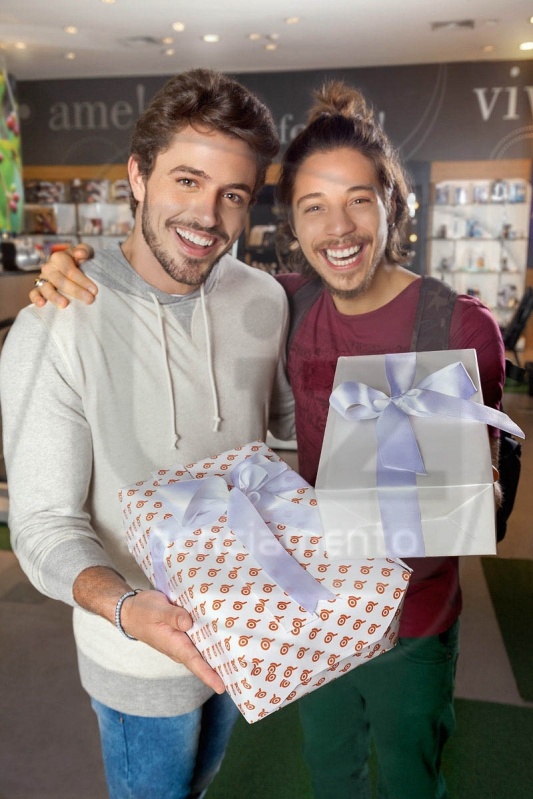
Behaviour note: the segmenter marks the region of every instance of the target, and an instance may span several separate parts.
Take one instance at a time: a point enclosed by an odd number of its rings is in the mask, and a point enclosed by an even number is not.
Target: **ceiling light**
[[[490,44],[488,45],[483,46],[482,51],[485,53],[491,53],[495,51],[495,46]]]
[[[269,51],[273,51],[277,49],[277,44],[273,43],[269,43],[264,46],[264,49]]]
[[[165,37],[161,39],[161,42],[166,45],[170,45],[173,44],[173,38],[171,37]]]
[[[204,42],[209,43],[216,43],[220,40],[220,36],[217,34],[207,34],[202,37]]]
[[[533,15],[532,17],[530,17],[529,21],[532,25],[533,23]]]
[[[107,4],[113,4],[117,1],[115,0],[101,0],[102,3]]]
[[[296,24],[300,22],[300,18],[295,16],[296,17],[293,17],[285,18],[284,22],[289,25]]]
[[[515,78],[519,76],[520,74],[520,68],[517,66],[513,66],[510,71],[510,73],[511,77]]]
[[[250,40],[255,41],[260,39],[261,38],[261,34],[257,33],[250,33],[247,38]]]
[[[183,32],[185,29],[185,25],[181,22],[174,22],[172,25],[173,30],[177,32]]]
[[[22,42],[16,42],[15,44],[15,48],[21,50],[26,49],[27,47],[26,43]]]
[[[280,37],[281,36],[277,33],[267,34],[267,38],[274,41],[278,40]]]
[[[174,48],[168,48],[163,51],[163,52],[165,56],[172,56],[176,53],[175,52]]]
[[[68,34],[74,35],[78,33],[78,28],[72,25],[68,25],[64,27],[64,31]]]
[[[76,57],[76,53],[72,51],[68,51],[70,52],[66,52],[64,57],[68,60],[74,60]]]
[[[521,44],[520,45],[519,49],[525,51],[533,50],[533,42],[525,42]]]

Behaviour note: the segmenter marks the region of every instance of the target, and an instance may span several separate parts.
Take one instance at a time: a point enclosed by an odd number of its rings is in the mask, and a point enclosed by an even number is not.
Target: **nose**
[[[354,232],[356,228],[355,220],[353,218],[346,207],[332,209],[330,212],[328,222],[328,234],[340,238]]]
[[[202,228],[211,228],[216,227],[220,220],[219,211],[219,198],[217,192],[203,192],[196,197],[193,210],[193,214],[195,219]]]

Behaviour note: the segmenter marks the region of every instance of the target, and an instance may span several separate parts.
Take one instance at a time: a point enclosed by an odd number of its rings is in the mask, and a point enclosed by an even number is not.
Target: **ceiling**
[[[414,0],[297,0],[146,0],[51,0],[0,0],[0,58],[17,80],[114,76],[167,75],[192,67],[206,67],[236,73],[486,60],[530,61],[533,51],[520,51],[520,43],[533,40],[533,3],[529,0]],[[219,34],[220,42],[208,44],[202,41],[203,34]],[[444,26],[432,31],[432,23],[461,22],[460,26]],[[186,30],[177,33],[171,28],[173,23],[182,22]],[[77,26],[77,34],[66,33],[64,26]],[[300,17],[298,24],[286,24],[288,17]],[[247,38],[252,32],[261,35],[256,41]],[[173,43],[163,44],[164,37],[172,37]],[[265,50],[265,45],[277,45],[276,49]]]

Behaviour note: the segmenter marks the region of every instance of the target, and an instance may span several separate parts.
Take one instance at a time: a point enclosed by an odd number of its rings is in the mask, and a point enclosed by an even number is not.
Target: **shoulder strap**
[[[457,294],[449,285],[435,278],[428,276],[423,276],[415,323],[411,343],[411,351],[420,351],[443,350],[448,348],[451,318],[453,313]]]
[[[287,338],[287,357],[294,337],[304,318],[310,309],[323,291],[323,284],[320,278],[316,278],[299,287],[293,294],[287,294],[289,306],[289,326]]]

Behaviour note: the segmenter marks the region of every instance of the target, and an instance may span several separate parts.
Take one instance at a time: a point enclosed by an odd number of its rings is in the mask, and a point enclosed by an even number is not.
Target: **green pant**
[[[455,670],[458,652],[458,621],[448,631],[436,636],[421,638],[400,638],[397,646],[391,651],[374,659],[301,699],[299,705],[304,738],[304,757],[311,773],[315,799],[369,799],[372,795],[369,779],[368,757],[371,737],[377,753],[379,773],[378,788],[379,799],[445,799],[447,792],[440,768],[442,750],[455,725],[453,702]]]

